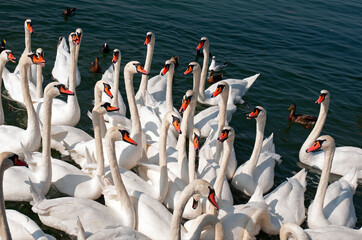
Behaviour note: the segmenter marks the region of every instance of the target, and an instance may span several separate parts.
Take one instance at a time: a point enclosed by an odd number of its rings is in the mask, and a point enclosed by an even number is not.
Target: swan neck
[[[0,172],[0,215],[0,238],[2,239],[9,240],[13,239],[11,237],[10,231],[7,220],[5,206],[3,190],[3,179],[5,168],[3,165],[4,159],[1,159]]]
[[[97,175],[102,176],[104,175],[104,157],[102,144],[101,125],[100,123],[103,116],[98,113],[99,112],[93,111],[92,112],[92,118],[94,133],[95,145],[96,153],[97,171]]]
[[[37,76],[36,93],[36,97],[38,98],[42,98],[43,96],[43,86],[42,88],[43,80],[42,71],[42,67],[41,65],[37,65]]]
[[[209,46],[207,45],[206,44],[203,48],[203,52],[204,56],[203,65],[201,73],[200,85],[199,89],[199,93],[200,97],[199,98],[203,101],[205,101],[206,98],[205,93],[205,89],[206,77],[208,69],[209,55]]]
[[[4,114],[2,102],[2,98],[0,96],[0,125],[3,125],[4,123]],[[2,76],[3,70],[7,61],[5,61],[1,59],[0,64],[0,90],[2,86]]]
[[[256,167],[260,154],[263,142],[265,125],[266,121],[266,115],[265,117],[260,119],[261,118],[256,119],[256,136],[253,151],[249,161],[250,166],[255,167]]]
[[[110,167],[114,184],[115,185],[118,197],[121,204],[121,210],[125,211],[125,216],[127,216],[127,220],[128,224],[124,225],[133,229],[134,229],[136,224],[136,218],[135,211],[130,198],[127,192],[121,177],[118,164],[117,164],[115,148],[115,142],[116,136],[118,130],[112,132],[107,132],[106,139],[105,137],[106,143],[106,148]]]
[[[118,97],[119,88],[119,84],[120,66],[120,59],[118,59],[117,63],[116,61],[113,77],[114,77],[113,82],[113,98],[111,104],[113,106],[118,108],[118,101],[119,95]]]
[[[174,69],[170,69],[167,75],[167,79],[166,94],[166,111],[172,111],[173,109],[172,89],[172,88],[174,73]]]
[[[197,226],[195,230],[192,234],[192,238],[191,236],[190,239],[200,239],[201,234],[204,228],[204,227],[209,226],[213,227],[215,231],[215,240],[223,240],[224,238],[224,232],[222,224],[218,218],[216,216],[208,214],[204,214],[197,219],[195,223]]]
[[[150,70],[153,56],[154,48],[154,41],[151,41],[147,46],[147,53],[144,68],[149,74],[150,72]],[[140,86],[138,92],[140,92],[142,94],[143,100],[145,97],[145,93],[147,90],[147,85],[149,77],[148,75],[142,75]]]
[[[138,110],[136,104],[134,89],[133,84],[133,74],[126,70],[124,72],[124,77],[126,92],[131,117],[132,125],[132,135],[139,134],[141,133],[141,125]]]
[[[228,165],[230,156],[232,149],[233,141],[230,141],[226,140],[223,144],[223,152],[222,159],[220,165],[220,170],[216,178],[214,186],[216,198],[221,199],[221,195],[223,186],[223,183],[225,178]]]
[[[31,51],[31,34],[26,28],[25,31],[25,45],[26,53],[30,53]]]
[[[229,88],[225,88],[224,91],[221,96],[221,99],[219,107],[218,123],[217,136],[216,134],[217,137],[220,136],[221,132],[225,125],[226,121],[226,116],[227,104],[229,92]],[[215,162],[219,162],[220,158],[220,155],[222,151],[222,144],[217,143],[216,146]]]
[[[300,240],[307,240],[309,239],[303,229],[299,226],[295,224],[291,223],[284,223],[280,230],[280,240],[287,240],[291,237],[293,237],[293,239]]]
[[[76,71],[77,63],[76,48],[77,48],[71,41],[70,44],[70,49],[71,61],[70,66],[69,83],[69,90],[75,93],[76,83]]]
[[[189,136],[189,149],[188,166],[188,182],[187,181],[184,183],[188,184],[187,183],[191,182],[196,179],[195,172],[196,174],[195,168],[196,168],[195,164],[196,158],[196,151],[193,144],[193,140],[192,131],[191,134]]]
[[[95,105],[99,104],[102,100],[102,89],[100,89],[100,86],[99,88],[97,83],[96,86],[94,89],[94,105]]]
[[[159,199],[156,199],[160,202],[163,202],[165,199],[167,194],[168,184],[168,179],[167,160],[166,155],[167,139],[167,135],[170,125],[169,121],[168,121],[164,118],[162,123],[160,136],[159,149],[159,158],[160,176],[159,195]]]

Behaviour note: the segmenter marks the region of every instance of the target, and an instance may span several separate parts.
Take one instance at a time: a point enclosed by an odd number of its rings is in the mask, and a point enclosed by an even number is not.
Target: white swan
[[[315,153],[307,153],[306,150],[313,144],[315,140],[319,137],[326,119],[329,106],[330,98],[330,93],[326,90],[321,90],[321,93],[316,103],[320,104],[320,110],[317,121],[313,129],[303,144],[299,152],[299,157],[300,161],[307,165],[315,167],[319,169],[323,168],[324,157],[324,153],[323,151]],[[344,146],[342,147],[337,147],[335,150],[333,161],[331,169],[331,173],[344,176],[351,168],[355,167],[358,172],[358,178],[362,180],[362,149],[357,147]]]
[[[268,146],[264,146],[267,144],[263,144],[264,132],[266,121],[267,111],[262,107],[257,105],[251,113],[247,114],[247,119],[256,119],[257,126],[255,142],[253,151],[250,159],[240,166],[236,171],[233,177],[232,181],[232,185],[237,189],[249,196],[253,194],[257,185],[260,184],[262,187],[264,193],[268,192],[272,188],[274,184],[274,169],[276,161],[280,162],[280,155],[275,154],[275,148],[273,142],[273,134],[266,141]]]
[[[66,86],[68,87],[69,85],[70,73],[70,69],[72,58],[70,52],[69,54],[69,49],[66,42],[66,38],[64,37],[60,37],[59,44],[58,42],[56,57],[52,71],[52,74],[53,78],[62,83]],[[80,85],[81,79],[80,73],[78,67],[78,65],[76,68],[76,86]]]
[[[21,81],[21,88],[24,98],[28,117],[26,130],[13,126],[8,125],[4,125],[0,126],[0,135],[2,136],[0,140],[0,152],[5,151],[11,151],[23,156],[21,142],[25,148],[29,151],[36,151],[40,146],[40,142],[41,138],[40,133],[39,121],[35,111],[33,107],[31,98],[28,87],[29,82],[26,76],[29,68],[32,63],[39,64],[44,64],[45,62],[44,58],[40,55],[32,54],[24,55],[20,58],[19,62]]]
[[[200,103],[212,105],[217,105],[218,103],[217,99],[213,99],[209,97],[215,90],[217,86],[217,83],[213,84],[205,91],[205,85],[208,66],[209,56],[209,41],[206,37],[202,37],[201,40],[196,49],[199,50],[203,47],[204,58],[202,71],[201,76],[199,95],[198,100]],[[238,104],[244,102],[242,98],[253,84],[260,74],[256,74],[252,76],[244,79],[226,79],[222,80],[225,81],[229,84],[231,89],[229,93],[228,103]]]
[[[78,216],[83,225],[86,232],[92,234],[97,232],[106,228],[115,228],[121,225],[133,228],[135,227],[134,214],[134,210],[125,189],[120,195],[121,199],[126,199],[127,203],[120,206],[118,204],[119,210],[123,213],[120,214],[112,209],[92,200],[88,199],[71,197],[66,197],[51,199],[46,199],[41,193],[33,184],[29,178],[31,192],[34,200],[30,203],[33,205],[32,210],[39,215],[39,217],[43,224],[63,231],[71,235],[77,235],[77,218]],[[122,140],[135,144],[135,142],[131,139],[127,138]]]
[[[325,151],[324,158],[325,158],[320,180],[318,186],[314,201],[310,204],[308,211],[308,220],[307,220],[309,228],[317,228],[332,225],[336,225],[345,226],[353,228],[357,220],[353,203],[353,195],[357,186],[357,175],[355,167],[343,177],[332,184],[327,188],[332,161],[335,148],[335,143],[333,138],[328,135],[324,135],[319,137],[311,147],[306,151],[311,152],[321,149]]]
[[[284,223],[280,230],[280,239],[283,240],[314,240],[323,239],[336,240],[345,239],[354,240],[358,240],[362,238],[362,229],[353,229],[342,226],[336,226],[332,225],[324,227],[313,229],[307,229],[303,230],[302,228],[295,224],[291,223]]]
[[[65,86],[57,82],[48,84],[45,90],[45,101],[44,108],[47,114],[44,120],[42,142],[42,154],[39,159],[32,159],[28,158],[29,168],[13,168],[6,172],[4,176],[4,182],[6,183],[4,187],[5,199],[15,201],[30,201],[32,198],[28,184],[28,180],[30,177],[44,195],[48,192],[51,184],[52,174],[52,166],[50,157],[51,153],[50,146],[50,128],[51,106],[53,98],[61,93],[64,94],[74,94],[66,89]],[[28,151],[25,147],[23,151],[26,156]]]
[[[74,33],[69,34],[69,40],[71,56],[72,60],[70,66],[69,86],[69,90],[75,93],[74,95],[69,95],[66,102],[60,99],[54,99],[52,109],[53,114],[52,115],[52,125],[62,125],[75,126],[79,122],[80,118],[80,109],[79,105],[75,91],[76,84],[75,79],[75,71],[77,64],[77,52],[79,48],[81,41],[81,31]],[[35,100],[33,104],[40,119],[43,119],[43,112],[42,107],[44,99]]]
[[[215,57],[216,56],[212,56],[212,60],[208,69],[209,71],[213,70],[214,72],[218,72],[223,70],[223,68],[227,66],[227,62],[226,62],[222,64],[216,64]]]
[[[45,66],[40,65],[36,65],[37,69],[36,74],[36,95],[35,97],[36,99],[44,97],[43,96],[43,81],[42,68]],[[38,48],[36,51],[36,54],[41,56],[44,57],[44,54],[42,48]]]
[[[1,90],[2,80],[2,76],[3,70],[5,66],[5,64],[9,61],[13,62],[14,64],[16,61],[16,59],[13,54],[12,51],[8,50],[3,50],[0,55],[0,88]],[[0,96],[0,125],[3,125],[4,123],[4,114],[2,102],[2,98]]]

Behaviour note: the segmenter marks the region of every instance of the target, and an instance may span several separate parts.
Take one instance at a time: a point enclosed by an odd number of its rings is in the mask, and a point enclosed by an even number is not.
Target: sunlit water
[[[328,89],[331,95],[331,104],[322,134],[328,134],[334,137],[337,146],[354,146],[361,147],[362,119],[362,93],[361,60],[362,24],[360,12],[362,5],[360,1],[259,1],[228,1],[224,3],[216,1],[95,1],[28,1],[2,1],[0,5],[0,36],[5,35],[8,43],[7,47],[13,51],[16,57],[20,57],[24,47],[24,32],[23,23],[26,18],[32,19],[35,32],[32,36],[32,49],[43,47],[47,63],[44,70],[45,85],[50,81],[59,36],[67,36],[79,26],[84,32],[78,65],[82,76],[82,82],[77,91],[83,117],[77,126],[91,133],[91,122],[85,113],[92,108],[93,85],[102,75],[89,72],[90,64],[98,55],[103,71],[107,69],[111,63],[111,56],[100,54],[101,43],[108,42],[111,48],[119,48],[122,54],[121,68],[129,61],[134,60],[144,62],[147,48],[143,44],[147,31],[152,31],[157,38],[150,76],[158,74],[165,61],[174,55],[180,56],[180,65],[175,74],[173,91],[175,107],[179,107],[184,93],[192,87],[192,77],[183,77],[182,73],[190,62],[195,60],[195,49],[201,37],[207,36],[210,42],[210,52],[217,57],[218,62],[229,62],[223,73],[225,78],[244,78],[256,73],[262,73],[245,97],[246,103],[239,106],[230,124],[236,130],[235,147],[239,164],[249,159],[255,141],[255,120],[246,120],[245,116],[254,106],[262,105],[268,112],[265,136],[273,133],[276,150],[282,157],[283,162],[275,168],[275,187],[305,166],[308,170],[308,183],[305,205],[309,205],[314,196],[321,171],[313,170],[299,162],[298,155],[299,149],[310,131],[300,125],[288,123],[288,108],[292,102],[296,103],[298,112],[318,116],[319,106],[314,103],[322,89]],[[26,127],[26,112],[15,103],[4,100],[6,123]],[[359,185],[354,198],[358,220],[357,227],[362,227],[362,191]],[[15,208],[37,219],[36,215],[31,213],[30,204],[8,204],[7,207]],[[67,6],[77,8],[76,15],[65,19],[61,13]],[[248,199],[235,192],[236,203],[245,202]],[[67,238],[61,233],[44,228],[48,232],[62,239]],[[125,100],[124,84],[120,83],[120,89]],[[7,67],[13,71],[16,65],[8,62]],[[138,87],[140,76],[135,76],[135,86]],[[15,107],[15,111],[9,111],[8,103]],[[265,234],[259,238],[271,239]],[[331,176],[331,182],[339,178]],[[206,106],[199,106],[200,111]]]

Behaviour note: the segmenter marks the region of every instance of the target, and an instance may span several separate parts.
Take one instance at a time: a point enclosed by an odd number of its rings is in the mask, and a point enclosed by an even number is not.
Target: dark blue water
[[[305,127],[294,124],[289,126],[287,118],[289,113],[287,109],[293,102],[297,104],[297,111],[318,116],[319,106],[314,103],[321,89],[328,89],[331,95],[331,102],[328,115],[322,134],[328,134],[335,138],[337,147],[348,145],[361,147],[362,133],[362,77],[361,73],[362,51],[362,19],[361,15],[362,3],[356,0],[347,2],[338,0],[332,1],[229,1],[222,3],[215,1],[95,1],[52,1],[1,1],[0,6],[0,36],[5,35],[10,48],[18,58],[24,49],[24,32],[23,23],[26,18],[32,18],[35,32],[32,36],[32,49],[43,48],[47,62],[44,70],[45,84],[51,80],[51,72],[55,58],[58,36],[67,36],[79,26],[84,32],[78,65],[82,76],[82,83],[77,89],[83,115],[78,127],[85,129],[91,133],[91,123],[85,113],[92,108],[91,101],[94,84],[102,75],[89,72],[90,63],[98,56],[101,60],[101,66],[105,71],[111,63],[111,56],[103,56],[99,50],[102,43],[108,42],[111,48],[119,48],[122,54],[121,68],[129,61],[134,60],[144,62],[147,48],[143,44],[147,31],[152,31],[157,38],[151,71],[151,76],[158,74],[165,61],[174,55],[180,56],[180,65],[175,75],[174,84],[174,104],[178,109],[183,94],[192,87],[191,77],[181,76],[190,61],[195,60],[195,49],[201,37],[207,36],[210,42],[210,50],[219,62],[229,61],[224,73],[225,78],[244,78],[256,73],[262,73],[245,97],[246,103],[239,106],[230,125],[234,127],[237,133],[234,144],[240,164],[249,158],[253,147],[255,135],[255,121],[245,119],[245,114],[257,105],[263,106],[268,112],[268,116],[265,134],[273,133],[276,150],[282,157],[283,161],[276,169],[275,185],[277,185],[305,166],[298,161],[299,149],[309,133]],[[306,207],[314,196],[320,172],[308,168],[308,188],[306,194]],[[5,105],[6,123],[23,126],[26,121],[24,111],[8,112]],[[362,225],[362,190],[359,185],[354,198],[358,220],[357,226]],[[66,6],[78,8],[75,16],[64,18],[61,14]],[[120,83],[121,93],[125,96],[124,85]],[[138,87],[140,76],[135,78],[135,86]],[[14,69],[16,65],[8,63],[7,68]],[[237,195],[238,201],[247,201]],[[332,176],[331,182],[339,178]]]

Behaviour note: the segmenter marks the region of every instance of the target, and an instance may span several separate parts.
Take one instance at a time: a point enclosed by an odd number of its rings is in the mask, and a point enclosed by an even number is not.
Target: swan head
[[[186,75],[192,72],[199,71],[200,71],[200,65],[196,62],[193,62],[189,63],[189,64],[186,70],[183,74],[184,75]]]
[[[335,142],[333,138],[331,136],[327,135],[323,135],[316,139],[316,140],[311,147],[309,147],[306,151],[307,153],[312,152],[314,152],[318,150],[322,150],[331,149],[335,148]]]
[[[252,112],[246,115],[247,119],[257,119],[263,117],[267,116],[266,115],[266,111],[263,107],[259,106],[258,106],[254,108]]]
[[[179,110],[179,111],[181,114],[185,112],[187,108],[190,104],[193,96],[194,94],[193,90],[188,90],[184,96],[182,102],[182,104]]]
[[[16,59],[17,60],[14,56],[11,50],[5,50],[1,52],[0,57],[2,59],[6,61],[10,61],[14,63],[16,63]]]
[[[82,38],[83,32],[81,28],[77,28],[75,32],[76,36],[77,34],[78,44],[76,45],[80,45]]]
[[[8,152],[2,152],[0,155],[1,167],[4,167],[2,168],[6,169],[13,166],[23,166],[28,167],[28,164],[24,161],[20,160],[18,155],[14,153]]]
[[[92,112],[96,112],[101,115],[103,115],[108,112],[118,111],[119,109],[119,108],[112,106],[111,105],[109,102],[101,102],[97,104],[96,104],[92,111]]]
[[[173,61],[171,60],[167,60],[165,63],[165,64],[162,70],[161,71],[161,76],[164,76],[168,71],[173,70],[174,70],[175,65]]]
[[[315,103],[320,104],[326,100],[327,99],[329,99],[330,95],[328,90],[321,90],[319,97]]]
[[[185,189],[188,188],[194,188],[194,194],[199,194],[208,198],[209,202],[218,210],[219,208],[215,198],[215,191],[208,181],[201,179],[196,179],[190,183],[189,184]]]
[[[182,132],[180,128],[180,122],[181,122],[180,118],[179,118],[173,114],[171,115],[172,117],[172,124],[175,128],[178,133],[181,134],[182,134]]]
[[[216,139],[221,143],[222,143],[227,140],[232,141],[230,140],[234,140],[235,134],[235,132],[233,128],[229,126],[225,126],[221,132],[220,136]]]
[[[129,132],[126,130],[120,129],[119,132],[120,132],[122,136],[122,140],[132,145],[137,146],[137,144],[130,136]]]
[[[211,94],[211,98],[217,97],[220,94],[224,93],[228,93],[229,86],[226,82],[222,81],[217,85],[217,87],[213,93]]]
[[[199,129],[195,128],[193,130],[193,138],[194,150],[197,151],[200,149],[199,144],[201,133]]]
[[[44,95],[47,96],[54,98],[55,97],[62,94],[63,95],[74,95],[74,93],[65,87],[65,85],[58,82],[51,82],[45,87],[44,91]]]
[[[31,59],[31,61],[33,64],[42,65],[44,68],[45,64],[45,61],[43,52],[39,53],[34,53],[36,54],[32,53],[27,56]]]
[[[154,34],[152,32],[148,32],[146,35],[146,39],[145,40],[144,45],[149,45],[150,43],[154,43],[155,39]]]
[[[118,62],[120,58],[120,50],[118,49],[114,49],[113,54],[112,63],[114,64]]]
[[[24,26],[25,30],[29,32],[31,35],[34,31],[33,28],[32,21],[31,19],[27,19],[26,21],[25,19]]]
[[[207,37],[202,37],[197,47],[196,46],[196,50],[199,50],[204,47],[205,49],[205,47],[209,47],[209,42]]]
[[[129,71],[131,74],[140,73],[146,75],[150,74],[145,70],[144,69],[141,65],[140,62],[136,61],[129,61],[131,62],[127,63],[124,69],[125,71]]]

